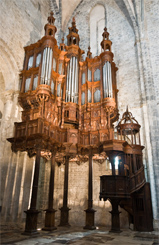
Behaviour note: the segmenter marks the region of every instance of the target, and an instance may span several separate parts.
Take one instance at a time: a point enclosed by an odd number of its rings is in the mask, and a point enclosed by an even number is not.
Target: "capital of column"
[[[9,100],[11,100],[12,101],[14,97],[14,95],[16,91],[12,90],[8,90],[4,91],[2,95],[4,102],[5,103]]]

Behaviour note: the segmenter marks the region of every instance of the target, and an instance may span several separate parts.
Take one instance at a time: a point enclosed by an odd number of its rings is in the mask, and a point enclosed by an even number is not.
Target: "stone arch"
[[[90,14],[90,41],[91,51],[93,55],[94,56],[99,55],[99,54],[101,50],[100,45],[101,40],[102,42],[102,37],[101,33],[102,33],[105,26],[105,21],[106,18],[105,13],[105,7],[103,5],[99,4],[97,4],[91,9]]]
[[[0,60],[1,66],[0,71],[4,79],[3,80],[3,84],[0,89],[1,89],[1,93],[3,89],[3,91],[12,89],[13,90],[18,90],[19,88],[19,76],[18,78],[19,67],[16,61],[15,60],[13,55],[10,49],[6,43],[1,39],[0,42]]]

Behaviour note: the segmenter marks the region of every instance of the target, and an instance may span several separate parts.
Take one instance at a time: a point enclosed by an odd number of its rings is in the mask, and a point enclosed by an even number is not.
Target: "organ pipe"
[[[111,96],[112,92],[112,87],[111,74],[111,65],[109,61],[109,97],[113,97]]]
[[[105,65],[106,64],[105,76],[106,78],[106,97],[108,97],[108,65],[106,61]]]
[[[50,84],[51,74],[52,58],[52,53],[53,53],[52,49],[50,49],[50,53],[49,62],[48,77],[48,86]]]
[[[106,62],[103,67],[103,84],[104,94],[104,98],[108,97],[112,97],[113,96],[112,87],[112,77],[111,64],[110,62]]]
[[[107,97],[109,97],[109,92],[110,86],[109,82],[110,84],[109,79],[109,62],[107,62]]]
[[[108,80],[109,78],[109,97],[112,97],[112,82],[111,69],[111,64],[112,63],[108,62],[108,66],[109,74],[108,72],[109,76]]]
[[[66,102],[68,102],[68,89],[69,85],[68,87],[69,74],[69,64],[68,62],[67,71],[67,75],[66,88]]]
[[[45,48],[43,57],[42,66],[41,79],[41,83],[44,84],[49,84],[50,82],[51,74],[52,60],[52,56],[53,52],[51,48]]]
[[[75,58],[75,74],[74,79],[75,77],[75,82],[74,93],[76,97],[77,84],[77,58]]]
[[[66,91],[66,102],[70,102],[77,103],[78,99],[77,100],[78,96],[78,61],[77,57],[71,57],[70,61],[68,65],[67,72]]]
[[[44,79],[44,84],[47,84],[48,77],[47,77],[49,62],[49,57],[50,55],[49,48],[47,48],[47,52],[46,65]]]
[[[46,52],[47,48],[44,49],[43,57],[42,66],[41,78],[42,82],[41,80],[42,84],[44,80],[44,70],[46,57]]]
[[[106,62],[103,67],[103,80],[104,94],[104,98],[106,98]]]
[[[78,68],[77,57],[76,59],[76,67],[75,80],[75,103],[77,103],[78,93]]]
[[[71,93],[71,102],[74,102],[74,87],[75,83],[74,85],[75,81],[74,77],[75,71],[75,57],[72,57],[73,62],[72,67],[72,80]]]
[[[110,64],[110,77],[111,89],[111,97],[113,97],[112,84],[112,75],[111,62]]]
[[[71,88],[71,84],[72,72],[71,74],[72,68],[72,57],[70,61],[69,75],[69,83],[68,96],[68,102],[70,102],[70,94]]]
[[[47,66],[48,52],[48,48],[46,48],[46,57],[44,67],[44,79],[43,83],[45,84],[45,79]]]

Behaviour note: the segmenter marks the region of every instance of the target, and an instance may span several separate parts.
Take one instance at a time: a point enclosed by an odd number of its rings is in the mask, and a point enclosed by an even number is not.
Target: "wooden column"
[[[37,233],[37,220],[39,211],[37,210],[36,209],[37,196],[38,190],[39,173],[40,167],[40,153],[41,155],[40,149],[37,149],[36,154],[35,169],[34,174],[34,178],[33,182],[32,191],[31,202],[30,209],[26,211],[24,211],[26,214],[26,219],[25,230],[23,234],[26,235],[26,234],[31,235]]]
[[[119,161],[118,168],[118,175],[124,176],[125,174],[126,176],[124,169],[125,159],[123,155],[119,156],[122,158],[117,161]]]
[[[58,226],[70,226],[69,221],[69,210],[71,210],[67,207],[68,197],[68,181],[69,165],[69,156],[65,156],[65,166],[64,181],[64,190],[63,203],[63,207],[60,208],[61,212],[60,225]]]
[[[115,159],[114,155],[110,155],[109,158],[110,161],[112,166],[112,175],[116,175],[115,170]]]
[[[93,156],[92,152],[92,148],[90,148],[89,153],[89,172],[88,189],[88,209],[85,210],[86,214],[86,224],[84,228],[85,229],[87,229],[92,230],[97,228],[94,225],[94,213],[96,212],[93,208],[93,182],[92,184],[93,180],[93,167],[92,156]]]
[[[112,212],[111,210],[110,212],[112,216],[112,217],[111,221],[112,219],[111,230],[109,231],[114,232],[121,232],[120,229],[120,219],[119,214],[122,212],[119,212],[118,207],[118,205],[120,201],[119,199],[113,198],[115,199],[111,199],[112,208]]]
[[[133,154],[133,162],[134,172],[135,174],[137,170],[136,161],[136,156],[137,155]]]
[[[49,231],[57,229],[55,226],[55,214],[56,210],[54,208],[53,210],[54,193],[54,182],[55,166],[55,156],[56,152],[54,152],[52,153],[51,164],[50,179],[49,188],[49,192],[48,205],[48,209],[44,210],[46,211],[45,218],[45,228],[44,226],[43,230],[47,230]]]

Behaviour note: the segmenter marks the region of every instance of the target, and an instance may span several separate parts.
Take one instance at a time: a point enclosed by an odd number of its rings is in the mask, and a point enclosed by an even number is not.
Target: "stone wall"
[[[88,162],[78,164],[75,162],[69,162],[68,200],[68,207],[70,208],[69,215],[69,222],[71,226],[85,226],[85,214],[84,210],[87,210],[88,200]],[[100,176],[105,174],[109,174],[112,172],[106,164],[106,161],[102,164],[95,161],[93,163],[93,206],[96,211],[95,216],[95,224],[98,226],[105,226],[109,230],[111,223],[111,214],[108,212],[111,211],[111,205],[109,201],[104,202],[103,200],[99,201],[100,180]],[[45,213],[44,210],[47,209],[48,197],[48,189],[50,173],[50,161],[46,162],[41,159],[40,170],[40,176],[38,196],[38,203],[37,207],[41,212],[39,215],[39,222],[42,227],[44,224]],[[57,210],[55,217],[55,222],[57,226],[60,222],[60,209],[63,205],[64,178],[64,172],[65,167],[63,164],[59,165],[56,162],[55,167],[54,206],[54,209]],[[121,213],[121,228],[128,228],[128,216],[125,210],[120,209]]]
[[[21,109],[17,101],[20,86],[19,73],[23,67],[24,55],[24,51],[23,47],[35,42],[44,35],[44,25],[47,21],[49,11],[49,1],[24,0],[20,1],[15,0],[11,1],[7,0],[1,2],[0,14],[1,22],[0,31],[1,35],[0,40],[0,115],[0,158],[1,188],[0,205],[2,208],[2,220],[22,221],[25,217],[24,210],[27,210],[29,202],[32,174],[33,173],[34,159],[29,159],[26,153],[12,153],[11,148],[11,144],[5,139],[12,137],[14,133],[14,122],[21,121]]]

